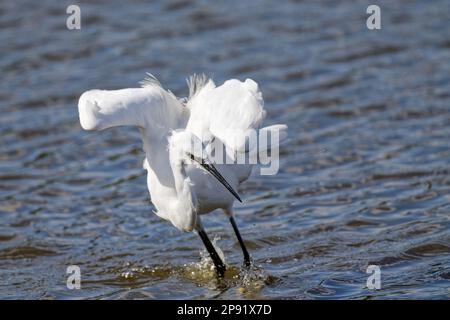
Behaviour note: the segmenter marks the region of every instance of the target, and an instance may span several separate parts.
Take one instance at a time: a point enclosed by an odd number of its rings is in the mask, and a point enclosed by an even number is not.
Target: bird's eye
[[[200,164],[204,164],[206,163],[205,159],[198,157],[197,157],[194,155],[190,153],[187,153],[188,157],[192,160],[195,161]]]

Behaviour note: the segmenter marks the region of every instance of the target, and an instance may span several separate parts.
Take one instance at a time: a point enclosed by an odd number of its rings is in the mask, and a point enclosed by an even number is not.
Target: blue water
[[[72,1],[33,1],[1,2],[0,8],[0,298],[78,299],[83,298],[196,298],[381,299],[420,298],[449,299],[450,277],[450,3],[446,1],[376,1],[381,8],[382,30],[370,31],[366,27],[368,1],[202,1],[190,0],[113,3],[109,1],[78,1],[82,18],[81,30],[69,31],[66,27],[66,8]],[[184,79],[193,72],[211,74],[218,84],[229,78],[252,78],[261,85],[268,114],[265,124],[288,123],[290,140],[281,150],[281,164],[278,176],[254,176],[239,189],[245,204],[236,204],[237,221],[257,267],[251,271],[239,270],[243,259],[229,222],[220,212],[203,218],[206,228],[226,256],[229,271],[225,279],[217,282],[197,234],[181,232],[154,215],[147,189],[139,133],[132,128],[117,128],[99,133],[87,133],[80,128],[76,105],[81,93],[91,88],[113,89],[137,86],[147,71],[155,74],[166,87],[180,96],[188,94]],[[366,267],[375,264],[381,268],[381,290],[368,290]],[[68,290],[66,267],[77,264],[81,271],[81,290]]]

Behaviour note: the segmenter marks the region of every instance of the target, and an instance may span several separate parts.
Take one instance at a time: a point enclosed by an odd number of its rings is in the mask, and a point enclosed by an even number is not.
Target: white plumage
[[[252,165],[230,164],[213,164],[207,154],[211,141],[218,139],[227,147],[226,155],[233,160],[238,152],[245,152],[245,136],[249,130],[258,129],[265,115],[262,95],[256,82],[250,79],[243,81],[229,80],[217,88],[212,80],[204,76],[193,76],[188,79],[189,95],[187,99],[178,99],[169,91],[164,90],[159,82],[152,75],[142,82],[143,87],[118,90],[90,90],[81,95],[78,106],[81,126],[86,130],[101,130],[116,126],[128,125],[138,127],[141,133],[145,155],[144,168],[148,171],[147,180],[149,191],[158,216],[171,222],[180,230],[204,232],[200,220],[199,215],[221,208],[227,213],[235,227],[232,211],[232,205],[237,195],[234,190],[250,175]],[[192,154],[190,145],[200,140],[206,148],[195,152],[199,154]],[[262,130],[280,130],[282,139],[285,135],[286,125],[276,125]],[[208,248],[213,259],[213,254]]]

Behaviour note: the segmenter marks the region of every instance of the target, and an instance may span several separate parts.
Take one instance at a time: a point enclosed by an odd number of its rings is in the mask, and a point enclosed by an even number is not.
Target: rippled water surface
[[[450,3],[446,1],[377,1],[382,10],[382,30],[370,31],[365,27],[367,1],[222,1],[179,0],[173,1],[129,1],[127,5],[105,1],[80,1],[83,29],[71,32],[65,28],[66,8],[72,1],[1,1],[0,8],[0,298],[83,298],[240,298],[339,299],[420,298],[449,299],[450,277]],[[236,204],[237,221],[257,266],[251,271],[241,271],[242,254],[227,219],[219,212],[203,218],[205,226],[225,255],[229,269],[224,280],[216,281],[197,234],[182,233],[153,214],[142,167],[143,155],[138,132],[132,128],[118,128],[99,133],[86,133],[80,128],[76,105],[81,92],[93,88],[113,89],[136,86],[148,70],[158,76],[165,86],[181,96],[187,94],[184,78],[191,73],[206,72],[220,84],[228,78],[254,78],[262,88],[268,113],[266,124],[288,123],[290,140],[281,150],[281,166],[278,176],[254,176],[239,189],[245,204]],[[81,291],[66,289],[66,266],[80,265],[82,277]],[[382,274],[381,290],[366,289],[366,267],[372,264],[380,266]]]

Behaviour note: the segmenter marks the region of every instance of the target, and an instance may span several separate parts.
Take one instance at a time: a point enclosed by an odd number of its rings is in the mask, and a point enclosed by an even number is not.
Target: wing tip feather
[[[162,88],[162,85],[158,79],[152,74],[147,72],[146,75],[146,77],[141,81],[138,83],[140,84],[142,88],[149,87],[157,87]]]

